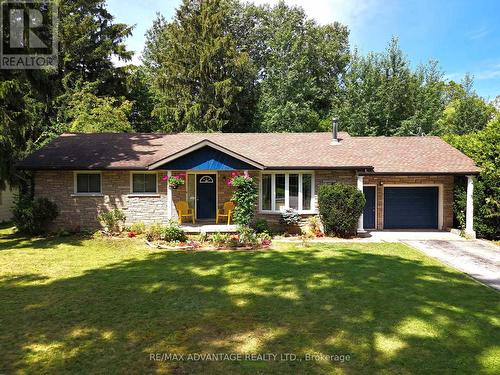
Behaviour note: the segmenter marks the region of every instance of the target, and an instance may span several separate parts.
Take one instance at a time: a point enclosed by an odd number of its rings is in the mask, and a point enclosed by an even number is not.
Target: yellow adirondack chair
[[[216,216],[216,224],[220,223],[219,222],[219,218],[227,218],[227,225],[230,225],[232,214],[234,210],[235,205],[233,202],[229,201],[230,202],[225,202],[223,206],[223,210],[219,210]]]
[[[191,218],[192,223],[194,224],[195,222],[194,210],[190,208],[189,207],[188,203],[185,201],[178,201],[176,205],[177,210],[178,214],[178,218],[179,224],[182,224],[183,220],[183,218]]]

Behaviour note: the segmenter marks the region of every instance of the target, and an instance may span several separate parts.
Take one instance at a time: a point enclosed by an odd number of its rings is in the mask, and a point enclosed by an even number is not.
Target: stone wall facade
[[[87,196],[75,194],[75,179],[73,171],[38,171],[34,173],[35,197],[45,197],[55,202],[59,209],[59,215],[53,224],[53,229],[86,230],[96,229],[100,227],[97,217],[99,213],[108,211],[116,208],[123,210],[126,216],[126,223],[143,222],[148,224],[159,222],[164,223],[168,222],[167,201],[167,184],[161,180],[167,173],[160,170],[157,179],[158,187],[157,194],[140,195],[131,193],[131,171],[101,171],[102,194],[93,196]]]
[[[376,221],[378,230],[384,230],[384,186],[389,185],[427,185],[438,186],[440,191],[440,203],[442,207],[442,218],[443,230],[448,230],[452,228],[453,224],[453,200],[454,176],[386,176],[364,176],[364,185],[376,185]]]
[[[102,227],[97,219],[98,214],[117,208],[125,212],[127,225],[138,222],[142,222],[146,224],[161,223],[165,224],[169,221],[168,188],[167,183],[161,179],[167,175],[166,171],[157,171],[157,193],[149,194],[131,194],[131,171],[101,171],[102,193],[90,196],[75,194],[75,171],[36,171],[34,175],[35,187],[35,196],[48,198],[56,203],[59,209],[59,214],[51,229],[55,230],[66,229],[74,231],[83,230],[92,230]],[[231,172],[217,172],[218,209],[222,210],[225,202],[231,200],[233,189],[226,183],[231,176]],[[178,219],[176,203],[180,201],[187,201],[187,184],[172,190],[172,196],[171,209],[172,219]],[[171,175],[178,175],[187,171],[172,171]],[[255,171],[252,175],[256,177]]]

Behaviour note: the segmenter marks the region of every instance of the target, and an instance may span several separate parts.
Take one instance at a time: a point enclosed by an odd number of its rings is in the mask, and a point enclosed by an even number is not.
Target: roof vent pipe
[[[338,136],[338,118],[336,117],[334,117],[332,121],[332,139],[331,144],[337,144],[339,143]]]

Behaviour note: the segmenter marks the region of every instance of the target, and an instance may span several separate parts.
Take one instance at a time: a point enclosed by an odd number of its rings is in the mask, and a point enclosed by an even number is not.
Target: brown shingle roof
[[[338,145],[331,145],[331,133],[185,133],[178,134],[118,133],[64,134],[40,150],[31,155],[17,165],[21,169],[147,169],[152,164],[205,140],[210,141],[265,166],[266,169],[281,168],[299,169],[326,168],[346,168],[373,169],[375,173],[396,173],[407,174],[434,173],[457,174],[477,173],[479,170],[472,160],[448,144],[438,137],[353,137],[341,132],[338,136],[342,139]]]

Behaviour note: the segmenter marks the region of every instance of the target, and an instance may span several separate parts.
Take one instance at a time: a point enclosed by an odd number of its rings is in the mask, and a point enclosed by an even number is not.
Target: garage
[[[439,221],[438,217],[439,213],[439,187],[384,187],[384,229],[438,229]]]

